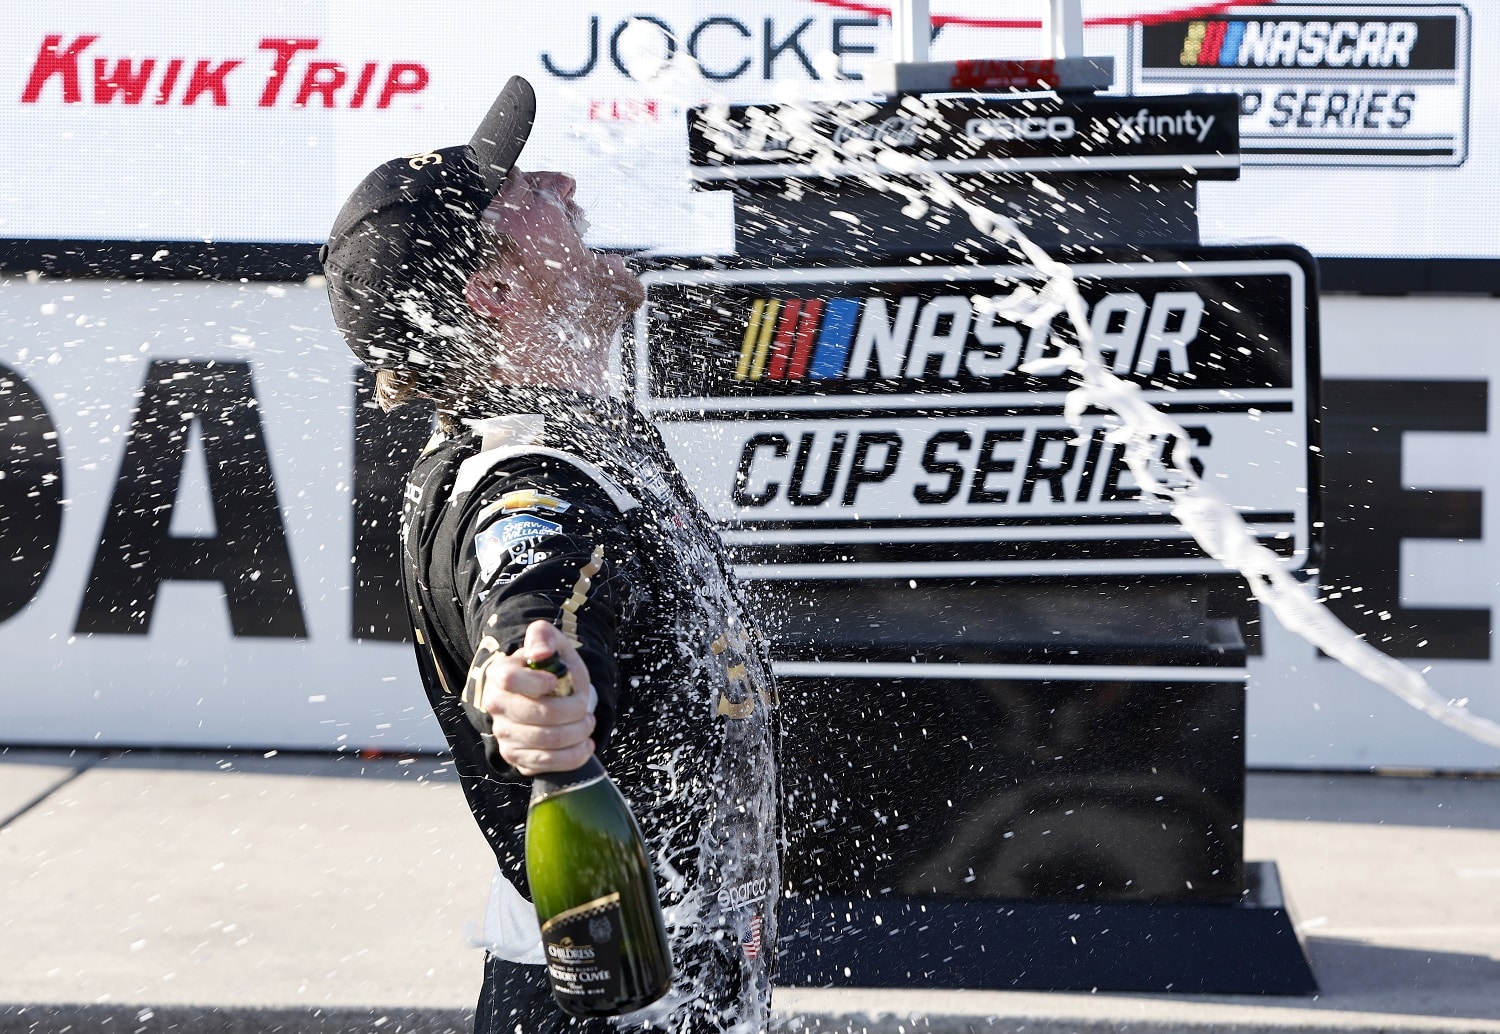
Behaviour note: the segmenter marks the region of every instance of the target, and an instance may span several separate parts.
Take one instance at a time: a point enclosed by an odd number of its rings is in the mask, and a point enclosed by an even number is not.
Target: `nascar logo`
[[[948,294],[931,298],[908,295],[897,298],[757,298],[752,301],[733,375],[734,382],[800,382],[876,378],[998,378],[1012,373],[1020,362],[1040,352],[1051,328],[1044,324],[1026,331],[996,318],[999,298]],[[1109,293],[1092,307],[1091,320],[1102,351],[1111,354],[1116,373],[1150,374],[1164,358],[1174,373],[1190,370],[1188,347],[1196,337],[1207,308],[1201,294],[1192,291],[1160,291],[1149,300],[1134,292]]]
[[[1414,21],[1236,20],[1197,20],[1187,24],[1181,50],[1180,64],[1185,67],[1226,67],[1371,68],[1410,67],[1412,51],[1418,39],[1418,27]]]
[[[821,299],[755,299],[747,323],[734,379],[738,381],[828,379],[843,375],[861,303],[856,299],[835,298],[826,301]]]

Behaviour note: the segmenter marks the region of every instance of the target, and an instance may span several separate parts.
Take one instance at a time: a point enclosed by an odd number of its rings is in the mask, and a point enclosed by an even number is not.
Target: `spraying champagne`
[[[644,1007],[665,994],[672,981],[672,962],[654,879],[639,829],[627,803],[596,758],[592,757],[579,768],[566,772],[542,773],[534,777],[525,841],[527,874],[542,933],[547,972],[554,997],[564,1011],[577,1016],[615,1016]],[[573,691],[571,677],[556,654],[527,665],[557,676],[559,696]]]

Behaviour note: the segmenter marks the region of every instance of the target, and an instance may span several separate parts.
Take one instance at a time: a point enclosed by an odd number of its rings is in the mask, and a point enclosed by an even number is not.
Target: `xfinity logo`
[[[964,125],[964,134],[972,141],[1067,141],[1079,135],[1076,120],[1066,115],[1048,116],[995,116],[970,118]],[[1143,107],[1134,114],[1109,118],[1119,139],[1129,143],[1140,143],[1151,137],[1189,137],[1203,144],[1216,121],[1215,115],[1202,116],[1192,109],[1171,114],[1154,114],[1150,108]]]
[[[1141,141],[1150,136],[1187,136],[1203,143],[1217,118],[1213,115],[1201,116],[1191,109],[1180,113],[1168,115],[1154,115],[1149,108],[1143,107],[1132,116],[1118,117],[1114,119],[1120,139],[1128,141]]]
[[[970,139],[978,141],[1035,141],[1046,140],[1061,141],[1073,138],[1077,133],[1075,119],[1064,115],[1049,116],[1013,117],[999,116],[969,119],[965,125],[965,133]]]

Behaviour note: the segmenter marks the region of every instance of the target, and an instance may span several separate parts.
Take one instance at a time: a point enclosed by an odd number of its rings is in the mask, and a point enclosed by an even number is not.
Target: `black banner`
[[[1453,71],[1457,68],[1456,48],[1460,36],[1457,15],[1420,15],[1421,8],[1388,5],[1351,9],[1325,4],[1309,7],[1277,8],[1263,14],[1232,13],[1207,17],[1142,25],[1144,69],[1223,68],[1238,71],[1281,68],[1326,70]]]
[[[1052,335],[1073,338],[1063,314],[1030,327],[997,314],[1014,290],[1041,286],[1030,268],[940,265],[876,270],[771,270],[652,282],[649,296],[650,390],[657,399],[698,398],[705,400],[766,398],[807,399],[857,395],[866,406],[883,396],[1013,394],[1021,397],[1058,389],[1057,379],[1034,376],[1020,368],[1047,353]],[[1285,389],[1293,387],[1293,341],[1302,313],[1294,310],[1292,277],[1261,259],[1300,254],[1291,249],[1203,272],[1182,273],[1173,261],[1140,264],[1119,256],[1077,267],[1077,281],[1103,361],[1120,377],[1151,391]]]
[[[858,175],[860,159],[871,169],[876,151],[888,151],[922,160],[925,171],[954,174],[1021,172],[1120,173],[1175,170],[1206,178],[1234,178],[1238,171],[1238,99],[1227,95],[1196,94],[1183,96],[1062,98],[1042,95],[1010,98],[972,96],[913,98],[883,102],[855,101],[783,109],[774,105],[733,106],[723,118],[709,108],[694,109],[689,116],[690,157],[694,178],[703,186],[739,180]],[[809,160],[822,149],[851,164]],[[882,167],[883,175],[900,175],[900,167]]]

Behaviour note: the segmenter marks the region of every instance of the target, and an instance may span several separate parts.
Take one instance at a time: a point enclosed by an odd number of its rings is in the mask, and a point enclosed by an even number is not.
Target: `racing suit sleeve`
[[[470,721],[480,732],[489,764],[499,775],[517,775],[499,755],[488,715],[478,709],[483,668],[494,656],[511,653],[523,643],[526,627],[538,618],[556,624],[575,644],[588,670],[596,698],[595,750],[606,749],[618,709],[620,687],[619,640],[633,597],[626,572],[633,556],[633,540],[620,510],[598,483],[566,461],[547,455],[523,455],[500,461],[467,495],[455,545],[455,589],[470,642],[476,646],[463,696]]]

